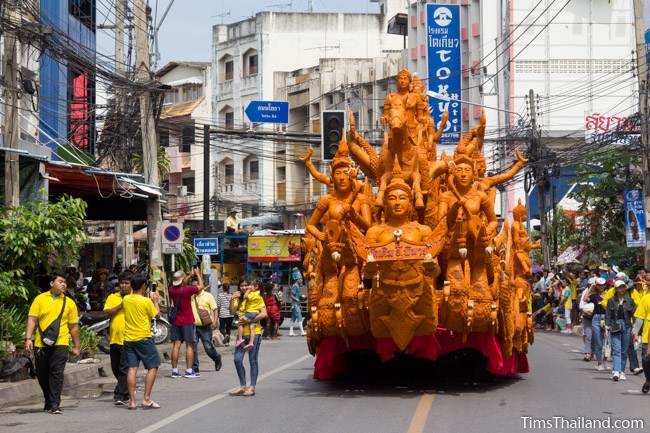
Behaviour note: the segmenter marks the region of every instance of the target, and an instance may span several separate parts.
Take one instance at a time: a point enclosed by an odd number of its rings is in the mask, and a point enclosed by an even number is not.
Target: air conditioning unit
[[[183,197],[187,196],[188,191],[187,190],[187,186],[185,185],[181,185],[177,187],[177,194],[179,197]]]

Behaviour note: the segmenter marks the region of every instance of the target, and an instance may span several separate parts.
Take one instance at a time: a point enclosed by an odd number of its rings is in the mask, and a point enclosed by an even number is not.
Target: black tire
[[[169,337],[170,331],[170,327],[165,323],[157,319],[153,335],[155,344],[161,344],[167,341]]]

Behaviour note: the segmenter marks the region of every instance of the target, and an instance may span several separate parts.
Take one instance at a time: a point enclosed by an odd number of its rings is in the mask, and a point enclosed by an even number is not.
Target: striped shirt
[[[217,294],[217,304],[219,312],[219,318],[226,318],[233,316],[230,311],[230,305],[232,297],[232,294],[226,293],[222,291]]]

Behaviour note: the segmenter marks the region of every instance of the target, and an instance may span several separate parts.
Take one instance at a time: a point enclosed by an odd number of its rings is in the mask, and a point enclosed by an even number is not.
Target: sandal
[[[137,408],[137,406],[130,406],[129,404],[128,409],[129,410],[136,410]]]
[[[160,407],[160,405],[154,401],[152,399],[149,404],[144,404],[144,403],[141,405],[142,409],[159,409]]]
[[[229,393],[230,396],[242,396],[246,392],[246,388],[244,387],[240,387],[240,388],[236,390]]]
[[[246,396],[254,396],[255,394],[255,392],[254,388],[250,387],[245,390],[245,392],[241,395]]]

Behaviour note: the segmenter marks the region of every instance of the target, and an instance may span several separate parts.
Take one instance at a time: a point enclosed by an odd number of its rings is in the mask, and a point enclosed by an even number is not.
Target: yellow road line
[[[435,396],[434,394],[423,394],[419,401],[409,427],[406,433],[422,433],[424,429],[427,419],[430,410]]]

